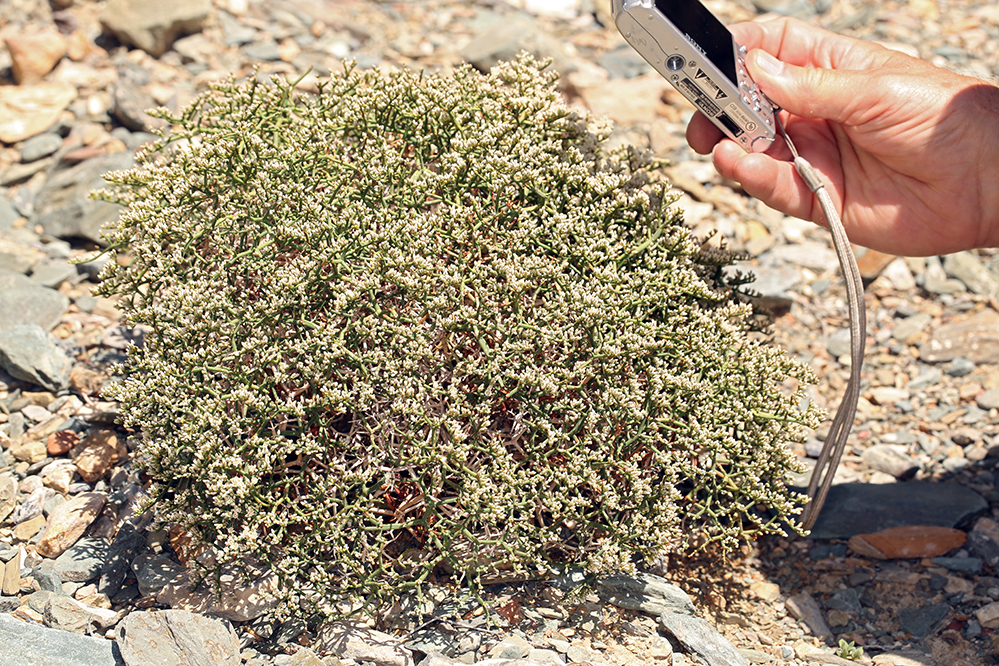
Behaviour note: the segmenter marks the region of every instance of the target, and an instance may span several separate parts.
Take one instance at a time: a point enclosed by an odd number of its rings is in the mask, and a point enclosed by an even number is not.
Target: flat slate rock
[[[610,576],[599,579],[595,582],[596,591],[604,600],[619,607],[639,611],[656,616],[668,612],[692,615],[697,611],[690,598],[681,588],[661,577],[647,573],[639,573],[634,576],[622,575]]]
[[[233,629],[227,622],[182,610],[173,609],[162,611],[142,611],[130,613],[117,627],[116,632],[121,651],[130,666],[239,666],[241,660],[239,642]]]
[[[52,629],[19,621],[5,614],[0,614],[0,663],[21,666],[126,666],[116,643],[105,639],[83,636],[66,631]]]
[[[915,525],[957,527],[967,522],[975,515],[988,509],[988,503],[981,495],[962,485],[947,483],[908,482],[891,484],[873,484],[851,483],[835,485],[831,488],[826,502],[810,535],[814,539],[848,538],[856,535],[877,532],[888,528]]]
[[[120,152],[89,159],[76,165],[57,172],[50,177],[36,198],[36,223],[41,225],[47,234],[62,238],[81,237],[102,245],[107,244],[101,233],[103,228],[117,220],[121,207],[115,204],[89,198],[90,191],[108,186],[103,177],[108,171],[129,169],[133,164],[132,153]]]
[[[42,286],[23,275],[12,271],[0,270],[0,332],[21,325],[36,325],[48,332],[55,327],[60,321],[69,304],[69,299],[57,291]]]
[[[748,666],[748,662],[727,639],[725,639],[708,621],[681,613],[666,612],[660,616],[659,623],[664,630],[671,635],[690,653],[696,654],[698,658],[709,666]]]
[[[46,331],[37,324],[12,326],[0,331],[0,366],[13,377],[34,383],[52,391],[57,391],[67,387],[73,363],[60,348],[55,345]]]

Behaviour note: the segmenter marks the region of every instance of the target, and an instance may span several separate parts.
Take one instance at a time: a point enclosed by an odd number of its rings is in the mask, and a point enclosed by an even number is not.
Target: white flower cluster
[[[674,198],[648,156],[633,150],[605,151],[609,128],[566,107],[544,67],[524,56],[486,76],[462,68],[452,76],[347,71],[310,98],[283,84],[233,83],[214,88],[174,120],[174,129],[133,171],[115,174],[109,196],[128,205],[110,242],[129,261],[110,262],[101,290],[126,296],[128,320],[152,327],[146,346],[132,352],[128,377],[113,389],[129,425],[142,429],[141,461],[152,477],[159,515],[231,557],[252,553],[280,575],[288,604],[337,609],[350,597],[387,597],[421,585],[436,567],[477,584],[499,570],[537,572],[572,563],[597,571],[630,568],[636,559],[716,541],[726,547],[794,520],[798,498],[788,495],[782,479],[795,463],[786,446],[819,416],[780,390],[789,377],[809,383],[808,370],[750,335],[753,312],[724,278],[717,257],[702,254],[670,204]]]

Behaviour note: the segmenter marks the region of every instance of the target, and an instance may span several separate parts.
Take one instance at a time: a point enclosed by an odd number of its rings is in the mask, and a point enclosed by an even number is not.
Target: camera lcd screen
[[[655,0],[656,8],[683,33],[698,46],[724,75],[728,77],[733,84],[738,85],[735,66],[735,58],[732,33],[706,8],[697,0]]]

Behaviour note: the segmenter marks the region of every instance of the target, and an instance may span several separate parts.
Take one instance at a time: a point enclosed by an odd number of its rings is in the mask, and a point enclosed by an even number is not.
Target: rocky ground
[[[834,654],[840,638],[865,648],[861,661],[883,664],[983,664],[999,653],[999,501],[995,483],[999,440],[999,257],[988,251],[908,260],[857,250],[867,285],[869,333],[862,399],[838,482],[811,539],[768,539],[728,560],[669,562],[660,575],[605,578],[589,596],[570,595],[571,581],[495,585],[488,590],[493,622],[442,592],[422,608],[402,607],[377,627],[340,625],[311,633],[300,624],[274,622],[251,590],[224,586],[221,598],[196,588],[181,562],[182,542],[132,512],[145,493],[129,458],[136,442],[115,426],[116,406],[99,398],[111,366],[142,333],[119,326],[115,304],[91,295],[100,265],[68,263],[101,244],[99,229],[117,214],[112,206],[85,198],[106,170],[126,167],[157,122],[142,111],[159,104],[177,110],[212,82],[231,75],[301,76],[304,89],[349,59],[364,67],[387,65],[448,70],[465,61],[484,69],[524,48],[555,60],[569,101],[617,121],[615,141],[643,145],[671,161],[666,173],[682,195],[678,203],[696,232],[748,253],[759,290],[778,314],[774,340],[813,367],[821,381],[810,397],[833,412],[846,380],[849,360],[843,293],[827,233],[755,202],[686,148],[682,134],[692,109],[623,43],[600,0],[514,0],[377,2],[353,0],[176,0],[167,4],[112,0],[5,0],[0,7],[0,208],[0,501],[0,652],[10,664],[145,664],[186,648],[189,663],[376,664],[529,663],[657,664],[846,663]],[[895,44],[934,63],[989,80],[999,74],[999,7],[977,0],[911,0],[907,3],[857,0],[709,0],[708,6],[726,22],[787,13],[848,34]],[[807,466],[821,444],[822,429],[798,451]],[[147,639],[160,641],[161,654],[150,654]]]

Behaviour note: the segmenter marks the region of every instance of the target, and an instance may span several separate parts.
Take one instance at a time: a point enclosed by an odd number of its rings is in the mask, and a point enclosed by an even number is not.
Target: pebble
[[[907,525],[900,527],[889,528],[875,533],[854,535],[850,539],[848,545],[851,550],[861,555],[878,559],[895,559],[928,558],[936,557],[955,550],[964,545],[967,540],[967,533],[958,529],[936,526]]]
[[[79,494],[57,508],[49,517],[44,537],[36,544],[36,551],[44,557],[53,558],[57,557],[74,544],[77,540],[96,518],[105,504],[106,495],[102,493],[87,492]]]

